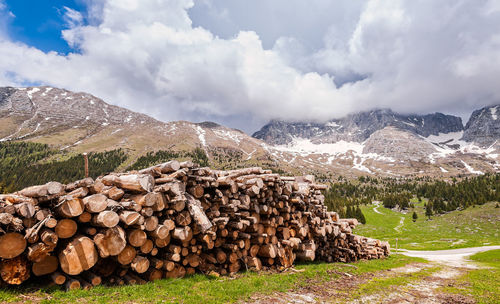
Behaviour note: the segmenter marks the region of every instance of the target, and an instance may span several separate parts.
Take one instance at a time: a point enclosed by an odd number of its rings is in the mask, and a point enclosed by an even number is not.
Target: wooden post
[[[88,178],[89,176],[88,159],[87,153],[85,151],[83,154],[84,160],[85,174],[85,178]]]

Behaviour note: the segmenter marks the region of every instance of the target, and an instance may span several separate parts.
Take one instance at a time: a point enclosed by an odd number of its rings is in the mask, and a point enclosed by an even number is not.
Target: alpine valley
[[[212,122],[193,123],[185,121],[163,122],[146,115],[108,104],[89,94],[44,86],[40,87],[14,88],[10,87],[0,88],[0,145],[24,142],[44,144],[51,152],[45,157],[35,159],[37,164],[61,162],[85,152],[100,153],[119,149],[122,156],[113,170],[124,170],[132,168],[139,162],[144,165],[170,157],[181,159],[193,159],[216,168],[225,169],[257,165],[277,171],[295,174],[314,173],[319,177],[327,179],[341,175],[349,177],[364,175],[392,176],[396,177],[473,175],[500,171],[500,105],[486,107],[473,112],[465,127],[460,117],[437,113],[425,115],[402,115],[385,108],[352,114],[340,119],[334,119],[324,123],[271,121],[252,136],[238,130],[222,126]]]

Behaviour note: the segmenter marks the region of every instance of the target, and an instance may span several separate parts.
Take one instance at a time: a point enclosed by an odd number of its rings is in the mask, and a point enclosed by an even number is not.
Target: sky
[[[212,121],[252,133],[271,119],[294,121],[323,121],[344,116],[349,113],[377,108],[390,108],[397,112],[422,114],[440,112],[458,115],[466,121],[472,110],[488,105],[500,103],[500,0],[367,0],[252,0],[54,0],[50,1],[0,0],[0,86],[47,85],[90,93],[110,103],[150,115],[160,120]]]

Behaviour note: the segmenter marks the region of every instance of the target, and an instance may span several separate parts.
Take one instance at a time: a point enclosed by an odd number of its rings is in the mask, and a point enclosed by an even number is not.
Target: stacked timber
[[[141,170],[124,173],[114,173],[95,179],[88,178],[65,185],[55,182],[30,187],[12,194],[0,195],[0,279],[9,284],[20,284],[32,277],[47,276],[54,284],[63,285],[68,289],[87,288],[103,283],[114,284],[134,284],[164,278],[176,278],[197,272],[221,275],[234,273],[243,270],[280,269],[291,267],[295,260],[351,261],[383,257],[389,254],[389,247],[387,243],[358,236],[350,233],[358,221],[351,219],[340,219],[336,213],[327,211],[321,191],[327,189],[325,185],[316,184],[313,177],[284,177],[258,167],[224,171],[201,168],[190,162],[172,161]]]

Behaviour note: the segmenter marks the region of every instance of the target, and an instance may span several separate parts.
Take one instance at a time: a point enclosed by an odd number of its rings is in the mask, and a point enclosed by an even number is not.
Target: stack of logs
[[[327,211],[321,191],[327,187],[315,183],[313,177],[285,177],[257,167],[227,171],[220,171],[199,167],[190,162],[172,161],[145,169],[124,173],[114,173],[95,179],[88,178],[65,185],[55,182],[30,187],[12,194],[0,195],[0,280],[9,284],[20,284],[32,277],[47,276],[54,284],[65,285],[67,289],[86,288],[100,284],[133,284],[163,278],[176,278],[197,272],[214,275],[222,275],[250,269],[259,270],[266,268],[281,269],[292,266],[296,258],[305,261],[319,260],[348,262],[363,259],[379,258],[389,254],[389,247],[387,243],[354,235],[350,231],[358,222],[352,219],[340,219],[336,213]]]

